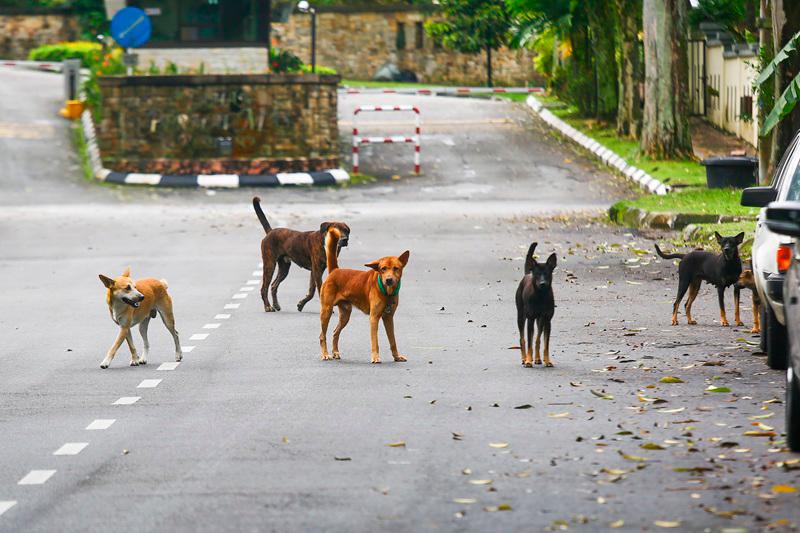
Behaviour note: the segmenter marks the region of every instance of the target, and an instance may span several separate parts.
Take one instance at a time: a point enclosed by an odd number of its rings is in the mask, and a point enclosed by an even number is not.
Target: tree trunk
[[[486,45],[487,69],[487,87],[493,87],[492,59],[492,50],[490,45]]]
[[[640,137],[642,115],[639,85],[642,76],[638,37],[641,25],[641,19],[642,7],[641,0],[616,0],[615,4],[618,20],[617,42],[618,54],[618,85],[617,132],[620,136],[636,139]]]
[[[683,0],[643,0],[643,15],[645,70],[645,101],[641,149],[645,155],[658,159],[678,158],[691,156],[692,150],[688,119],[688,67],[687,44],[687,3]]]
[[[760,0],[760,17],[761,21],[759,29],[759,46],[760,68],[764,67],[774,58],[775,52],[771,28],[772,20],[770,0]],[[775,161],[773,161],[773,135],[771,131],[767,136],[758,139],[759,173],[759,184],[768,185],[774,172]],[[763,124],[769,111],[774,103],[774,86],[771,79],[763,85],[758,93],[758,125]]]
[[[787,44],[793,35],[800,31],[800,3],[793,0],[772,0],[772,29],[775,53]],[[800,128],[800,104],[773,129],[772,135],[773,139],[772,147],[771,168],[777,165],[795,134]],[[788,85],[800,71],[800,54],[796,51],[776,69],[774,82],[775,90],[775,101],[779,98]]]

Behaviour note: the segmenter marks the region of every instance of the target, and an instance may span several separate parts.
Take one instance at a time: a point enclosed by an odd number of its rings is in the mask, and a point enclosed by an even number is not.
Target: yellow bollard
[[[68,119],[73,120],[79,119],[84,109],[84,105],[82,101],[78,100],[67,100],[64,108],[59,111],[59,114],[63,117]]]

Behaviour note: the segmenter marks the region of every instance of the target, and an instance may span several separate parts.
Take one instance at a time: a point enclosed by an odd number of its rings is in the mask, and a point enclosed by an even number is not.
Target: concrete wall
[[[106,167],[118,171],[175,174],[229,173],[250,174],[269,174],[278,172],[323,170],[338,167],[337,90],[338,76],[260,75],[125,76],[101,77],[98,82],[103,96],[103,109],[97,128],[97,138]],[[219,139],[230,138],[233,151],[227,155],[220,146]]]
[[[28,9],[0,8],[0,59],[27,59],[29,51],[41,45],[77,39],[79,32],[78,23],[76,17],[67,11],[54,9]]]
[[[757,104],[752,85],[757,77],[756,64],[758,59],[750,49],[726,46],[719,42],[707,41],[704,52],[696,55],[690,54],[689,60],[690,76],[697,78],[704,72],[706,77],[705,105],[697,100],[702,97],[702,91],[692,92],[692,107],[695,112],[704,113],[706,119],[718,127],[739,137],[754,146],[758,146],[758,135]],[[753,104],[750,108],[742,108],[742,96],[750,96]]]

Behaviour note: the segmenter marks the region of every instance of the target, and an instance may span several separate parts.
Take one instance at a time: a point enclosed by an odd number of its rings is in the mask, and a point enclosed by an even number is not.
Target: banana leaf
[[[758,86],[762,85],[768,78],[774,74],[776,68],[784,61],[789,58],[791,52],[797,50],[798,43],[800,43],[800,32],[798,32],[788,42],[776,55],[774,59],[768,64],[760,74],[756,82]]]
[[[791,81],[766,118],[760,132],[761,137],[766,136],[780,121],[783,118],[791,112],[800,99],[800,74]]]

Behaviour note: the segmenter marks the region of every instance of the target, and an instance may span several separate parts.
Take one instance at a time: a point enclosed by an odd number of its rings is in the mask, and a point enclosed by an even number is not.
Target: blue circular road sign
[[[111,22],[111,34],[115,41],[123,48],[138,48],[145,44],[150,38],[152,28],[150,20],[146,13],[141,9],[134,7],[126,7],[115,14]]]

